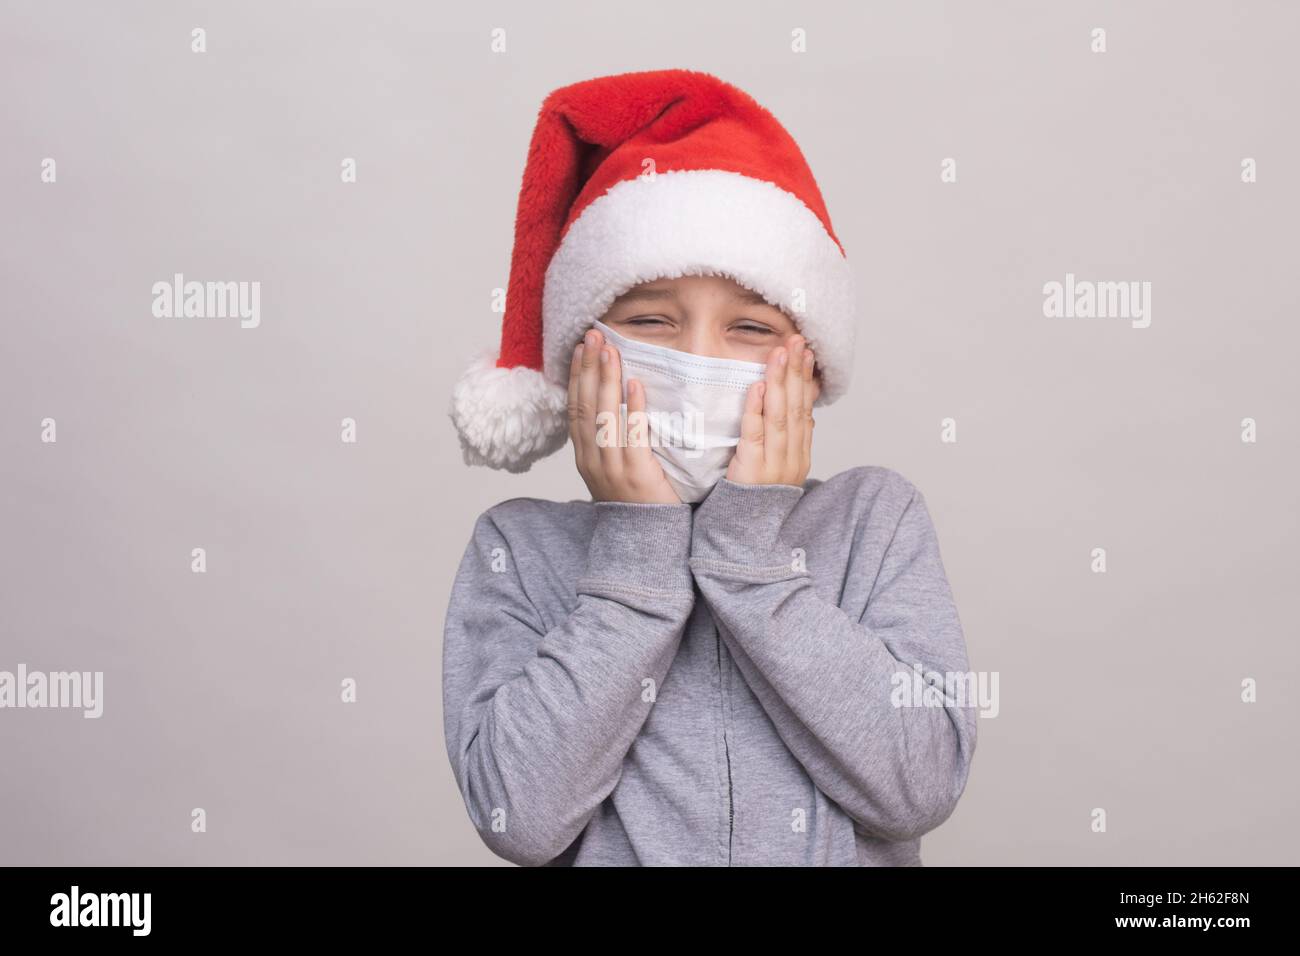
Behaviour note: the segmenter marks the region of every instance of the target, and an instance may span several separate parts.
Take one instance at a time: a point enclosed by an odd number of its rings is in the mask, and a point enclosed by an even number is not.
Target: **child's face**
[[[795,324],[782,310],[765,302],[760,296],[727,278],[718,276],[685,276],[674,279],[659,279],[636,286],[617,299],[600,321],[627,338],[701,356],[764,363],[775,347],[784,344],[797,330]]]

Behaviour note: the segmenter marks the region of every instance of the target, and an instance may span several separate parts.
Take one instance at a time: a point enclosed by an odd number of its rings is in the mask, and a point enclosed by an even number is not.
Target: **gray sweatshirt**
[[[748,486],[723,479],[698,506],[511,499],[479,517],[449,598],[443,652],[445,745],[472,823],[493,853],[522,865],[920,865],[919,838],[949,817],[964,790],[976,742],[977,711],[928,678],[932,692],[901,698],[901,685],[921,686],[913,672],[968,673],[966,647],[929,514],[919,490],[892,470],[867,466],[803,485]]]

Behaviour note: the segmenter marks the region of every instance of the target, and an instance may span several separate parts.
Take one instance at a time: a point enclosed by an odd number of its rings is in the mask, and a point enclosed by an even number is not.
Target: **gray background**
[[[1289,3],[701,4],[91,3],[6,4],[0,17],[0,302],[0,669],[105,671],[105,716],[94,722],[73,711],[0,710],[0,863],[493,863],[466,818],[445,757],[440,698],[440,636],[447,592],[476,515],[507,496],[586,497],[567,448],[521,477],[464,467],[446,412],[450,387],[467,357],[499,334],[490,291],[506,284],[517,190],[536,108],[550,89],[594,75],[678,66],[709,70],[749,91],[787,125],[808,156],[863,288],[854,390],[819,416],[814,476],[868,463],[894,467],[922,487],[933,513],[975,669],[1000,672],[1001,715],[983,721],[970,784],[952,819],[922,842],[926,864],[1297,863],[1297,345],[1297,7]],[[1153,282],[1153,324],[1043,318],[1041,286],[1065,276]],[[154,319],[151,285],[179,270],[192,279],[261,281],[263,321]],[[208,574],[190,573],[191,548],[208,549]],[[959,443],[940,444],[939,421],[957,419]],[[359,183],[340,184],[340,161],[357,158]],[[1108,549],[1109,573],[1090,573],[1092,548]],[[340,442],[341,418],[358,420],[358,444]],[[1090,53],[1090,29],[1107,29],[1108,53]],[[39,182],[43,157],[58,160],[57,185]],[[190,53],[192,27],[208,30],[208,53]],[[58,419],[58,444],[39,442],[44,417]],[[1259,703],[1239,702],[1244,677],[1259,681]],[[508,53],[489,52],[491,28],[506,28]],[[939,162],[957,158],[958,183],[940,183]],[[808,30],[808,53],[789,52],[792,28]],[[1258,159],[1259,183],[1239,181],[1245,156]],[[190,833],[191,808],[207,810],[208,833]],[[1257,445],[1238,438],[1245,416],[1259,421]],[[1092,808],[1108,810],[1108,832],[1090,832]],[[356,705],[338,701],[346,677],[360,686]]]

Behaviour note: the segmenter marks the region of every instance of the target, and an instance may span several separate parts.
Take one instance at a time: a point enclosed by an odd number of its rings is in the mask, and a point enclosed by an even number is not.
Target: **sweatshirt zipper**
[[[726,717],[725,696],[723,685],[722,670],[721,645],[720,634],[715,627],[715,638],[718,658],[719,690],[722,701],[722,724],[724,740],[724,752],[726,757],[727,767],[728,796],[729,808],[728,865],[731,865],[732,845],[734,830],[734,796],[732,782],[731,768],[725,721]]]

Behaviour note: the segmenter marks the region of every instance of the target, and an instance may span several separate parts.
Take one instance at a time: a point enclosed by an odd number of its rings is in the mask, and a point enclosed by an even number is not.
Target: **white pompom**
[[[475,359],[464,371],[453,389],[450,415],[460,437],[465,462],[518,473],[527,471],[534,462],[558,450],[567,439],[567,391],[546,379],[542,372],[527,367],[503,368],[497,366],[495,353],[487,353]]]

